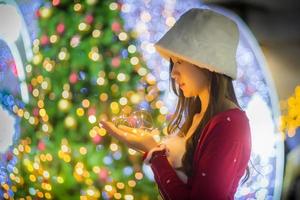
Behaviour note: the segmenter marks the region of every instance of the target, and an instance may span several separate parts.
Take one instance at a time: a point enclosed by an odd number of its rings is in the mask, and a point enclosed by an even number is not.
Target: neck
[[[201,112],[196,114],[195,115],[195,116],[200,117],[202,117],[206,111],[208,106],[209,100],[209,92],[208,88],[206,89],[201,91],[198,96],[200,98],[201,102]]]

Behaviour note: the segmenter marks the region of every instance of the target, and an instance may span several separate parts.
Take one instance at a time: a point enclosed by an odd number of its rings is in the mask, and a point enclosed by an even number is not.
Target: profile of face
[[[208,89],[209,85],[208,74],[206,70],[202,69],[201,68],[183,60],[176,57],[171,57],[171,59],[174,64],[171,73],[171,78],[174,79],[177,84],[183,92],[183,93],[186,98],[191,97],[198,96],[203,90]]]

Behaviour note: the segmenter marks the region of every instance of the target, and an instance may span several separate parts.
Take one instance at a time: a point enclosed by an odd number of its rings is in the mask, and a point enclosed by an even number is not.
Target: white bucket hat
[[[214,11],[207,9],[192,8],[186,12],[178,19],[174,25],[158,42],[153,45],[161,56],[169,60],[171,56],[174,56],[198,66],[216,72],[227,75],[233,79],[236,79],[237,74],[236,53],[239,40],[239,32],[236,23],[229,18]]]

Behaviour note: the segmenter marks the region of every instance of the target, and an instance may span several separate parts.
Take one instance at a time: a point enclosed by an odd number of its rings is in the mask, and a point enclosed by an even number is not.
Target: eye
[[[178,64],[181,64],[181,61],[177,61]]]

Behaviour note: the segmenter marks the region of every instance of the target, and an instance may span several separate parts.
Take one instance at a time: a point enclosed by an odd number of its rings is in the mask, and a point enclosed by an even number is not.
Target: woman
[[[246,114],[239,106],[233,89],[232,80],[236,79],[237,71],[235,59],[236,51],[239,39],[238,28],[232,20],[212,10],[193,8],[183,14],[175,24],[155,45],[156,50],[165,58],[170,60],[170,69],[173,91],[179,97],[176,110],[168,126],[169,136],[163,139],[162,143],[157,143],[149,133],[141,130],[123,126],[116,127],[110,122],[101,121],[101,125],[112,135],[132,148],[144,153],[144,162],[150,165],[152,169],[161,194],[164,199],[201,199],[208,200],[233,199],[240,180],[247,168],[247,177],[249,172],[247,167],[251,152],[251,137],[249,123]]]

